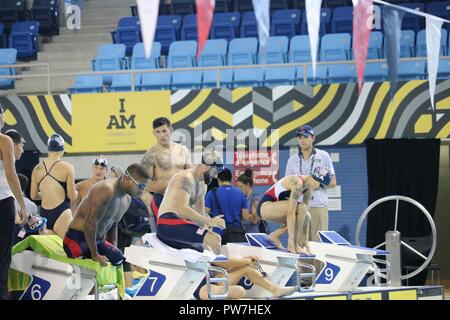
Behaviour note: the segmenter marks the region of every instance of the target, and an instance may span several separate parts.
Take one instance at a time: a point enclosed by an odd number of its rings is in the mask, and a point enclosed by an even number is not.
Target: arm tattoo
[[[185,191],[186,192],[191,196],[193,193],[194,189],[194,185],[191,180],[187,177],[183,177],[181,183],[181,190]]]

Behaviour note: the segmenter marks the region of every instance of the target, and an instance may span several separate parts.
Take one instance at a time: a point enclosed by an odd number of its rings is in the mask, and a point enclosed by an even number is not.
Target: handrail
[[[162,73],[188,71],[216,71],[216,86],[220,88],[220,70],[227,70],[264,68],[280,68],[303,67],[304,71],[304,85],[307,85],[308,66],[312,66],[312,62],[302,62],[300,63],[264,64],[229,66],[221,66],[201,67],[201,66],[185,68],[170,68],[148,69],[131,69],[107,71],[66,72],[60,73],[50,73],[50,63],[15,64],[13,65],[0,65],[0,69],[5,68],[39,67],[46,66],[47,72],[45,73],[17,75],[0,75],[0,79],[13,79],[32,78],[47,77],[47,93],[51,95],[50,78],[77,76],[86,75],[111,75],[132,74],[131,83],[132,86],[131,91],[135,91],[135,75],[145,73]],[[355,64],[354,60],[338,61],[317,61],[317,65],[346,64]],[[427,61],[427,57],[413,57],[409,58],[400,58],[400,62],[407,61]],[[381,59],[368,59],[366,63],[381,62],[386,62],[385,58]],[[440,56],[440,60],[450,60],[450,56]]]

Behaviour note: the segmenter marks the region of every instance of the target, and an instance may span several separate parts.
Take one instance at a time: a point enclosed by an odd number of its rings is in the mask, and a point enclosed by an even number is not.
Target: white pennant
[[[154,37],[156,29],[158,13],[159,9],[159,0],[137,0],[137,5],[139,17],[140,18],[141,30],[144,46],[145,53],[145,57],[149,60],[151,54]]]
[[[260,48],[264,51],[266,47],[270,34],[270,0],[252,0],[253,7],[257,22],[258,33]]]
[[[319,42],[319,34],[321,14],[321,6],[322,0],[305,0],[305,6],[307,18],[308,35],[309,35],[311,52],[311,56],[313,75],[314,79],[316,75],[316,68],[317,54]]]
[[[426,18],[426,35],[427,57],[427,65],[429,82],[429,86],[430,98],[432,110],[434,110],[434,99],[435,91],[439,60],[440,49],[441,47],[441,28],[443,23],[442,21],[429,18]]]

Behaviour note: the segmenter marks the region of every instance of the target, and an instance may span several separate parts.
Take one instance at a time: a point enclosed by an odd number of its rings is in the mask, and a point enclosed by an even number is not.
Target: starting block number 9
[[[333,282],[340,271],[340,267],[331,263],[327,262],[324,268],[320,274],[316,282],[316,283],[321,284],[329,284]]]

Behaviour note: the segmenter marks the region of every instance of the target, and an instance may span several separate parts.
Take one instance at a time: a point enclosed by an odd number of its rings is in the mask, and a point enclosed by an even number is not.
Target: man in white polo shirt
[[[307,125],[303,125],[297,129],[296,134],[299,146],[299,152],[288,159],[285,175],[311,175],[316,167],[321,167],[326,169],[330,173],[331,183],[327,186],[321,185],[321,187],[313,192],[312,199],[310,204],[311,224],[311,229],[310,236],[312,241],[318,241],[319,239],[317,232],[323,230],[328,230],[328,196],[326,190],[328,188],[334,188],[336,185],[336,178],[334,169],[330,155],[325,151],[314,147],[313,143],[315,139],[314,132],[311,126]]]

